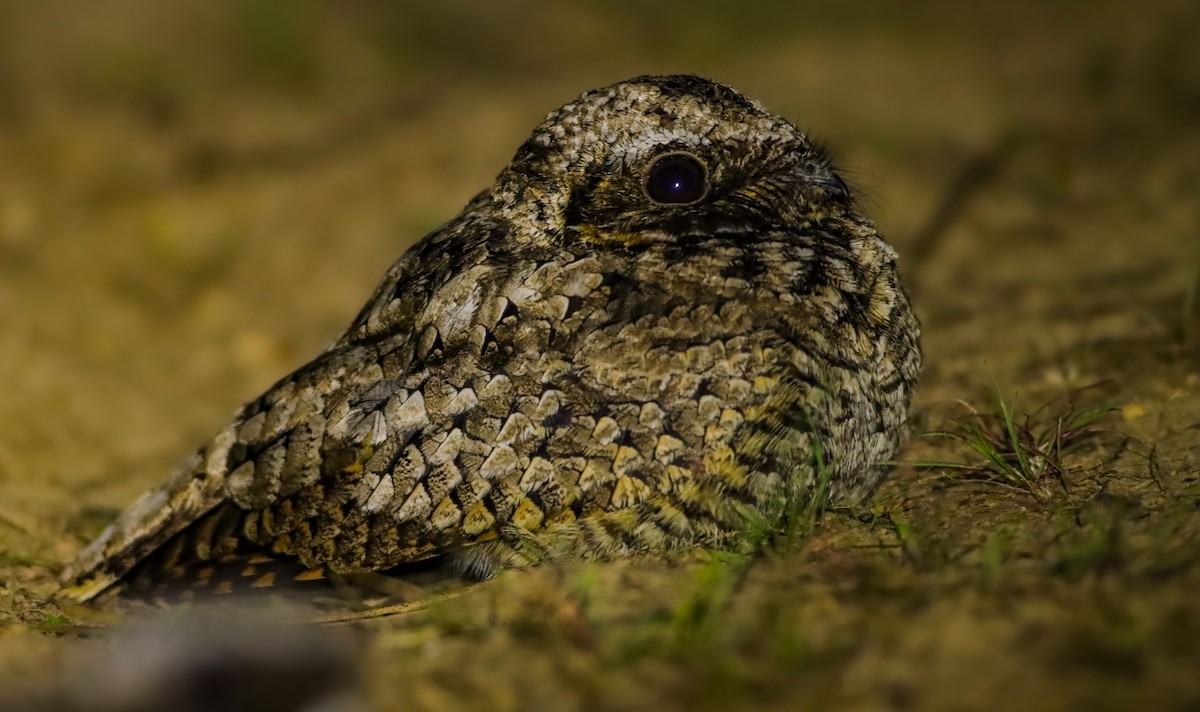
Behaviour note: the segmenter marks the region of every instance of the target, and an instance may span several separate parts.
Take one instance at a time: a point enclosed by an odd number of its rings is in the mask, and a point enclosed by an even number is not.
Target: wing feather
[[[477,240],[447,251],[447,236],[461,232],[451,223],[426,237],[393,265],[345,334],[321,356],[278,382],[263,395],[242,408],[230,424],[179,467],[165,484],[143,495],[78,556],[62,574],[68,595],[79,600],[91,599],[126,575],[133,567],[223,503],[230,502],[247,511],[276,507],[295,495],[298,500],[288,503],[289,510],[321,505],[306,491],[319,486],[322,477],[353,464],[387,429],[380,413],[369,408],[372,390],[387,386],[379,363],[383,355],[405,347],[415,319],[425,313],[431,293],[466,262],[487,255]],[[431,259],[431,254],[446,251],[453,259]],[[269,527],[260,525],[258,529],[270,534]]]

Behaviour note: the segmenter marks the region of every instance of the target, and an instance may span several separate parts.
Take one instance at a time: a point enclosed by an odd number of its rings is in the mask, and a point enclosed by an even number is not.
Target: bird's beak
[[[809,184],[818,186],[829,193],[838,197],[847,197],[850,193],[849,187],[841,177],[831,172],[826,174],[814,176],[806,176],[803,181]]]

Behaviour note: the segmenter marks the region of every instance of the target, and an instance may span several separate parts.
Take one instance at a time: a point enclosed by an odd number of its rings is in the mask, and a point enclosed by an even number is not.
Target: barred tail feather
[[[121,579],[142,560],[222,502],[224,498],[224,481],[225,458],[229,448],[223,444],[232,439],[232,430],[228,430],[208,447],[196,453],[183,464],[166,484],[143,495],[80,554],[60,577],[65,586],[63,594],[76,601],[85,602],[98,595]]]

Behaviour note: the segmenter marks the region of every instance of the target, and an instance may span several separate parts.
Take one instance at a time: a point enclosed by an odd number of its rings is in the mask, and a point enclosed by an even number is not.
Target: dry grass
[[[955,419],[949,429],[927,432],[924,436],[965,446],[975,457],[961,461],[927,460],[902,463],[935,473],[934,482],[981,482],[1029,494],[1041,501],[1050,498],[1056,490],[1065,493],[1068,489],[1064,457],[1099,434],[1098,427],[1116,410],[1113,406],[1081,407],[1074,402],[1081,393],[1072,393],[1045,404],[1033,412],[1018,415],[1015,404],[1007,400],[997,384],[992,381],[991,408],[982,412],[963,400],[960,404],[966,412]]]

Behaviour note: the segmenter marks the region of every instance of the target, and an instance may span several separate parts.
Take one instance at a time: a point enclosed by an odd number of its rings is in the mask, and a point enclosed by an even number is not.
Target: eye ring
[[[704,162],[694,155],[683,151],[672,151],[656,157],[645,170],[643,177],[643,192],[654,203],[666,205],[690,205],[701,201],[709,192],[708,170]]]

